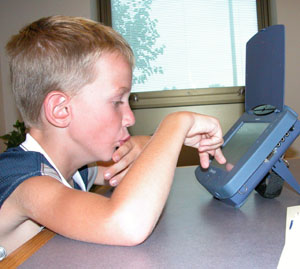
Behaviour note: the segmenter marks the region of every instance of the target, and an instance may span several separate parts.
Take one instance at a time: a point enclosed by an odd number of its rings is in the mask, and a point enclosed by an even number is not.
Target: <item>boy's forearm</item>
[[[113,194],[111,201],[117,209],[122,212],[122,216],[126,216],[126,220],[122,220],[122,224],[126,230],[133,229],[132,233],[150,234],[160,215],[165,203],[170,190],[178,158],[184,139],[188,129],[188,123],[183,121],[189,120],[186,114],[182,113],[177,115],[173,114],[168,116],[160,125],[148,144]]]

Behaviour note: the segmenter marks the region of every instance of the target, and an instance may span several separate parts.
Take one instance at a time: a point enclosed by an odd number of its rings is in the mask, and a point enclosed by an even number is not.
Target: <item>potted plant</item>
[[[15,124],[13,126],[15,130],[14,130],[9,133],[2,136],[0,136],[0,139],[2,139],[7,148],[6,149],[20,145],[24,140],[25,142],[26,132],[26,128],[24,122],[17,120]]]

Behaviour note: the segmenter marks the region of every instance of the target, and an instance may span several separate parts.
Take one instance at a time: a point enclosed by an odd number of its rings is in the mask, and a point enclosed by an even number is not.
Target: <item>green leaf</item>
[[[24,141],[25,141],[26,135],[26,128],[24,122],[17,120],[15,124],[13,126],[15,130],[14,130],[9,133],[2,136],[0,136],[0,139],[2,139],[7,147],[7,149],[13,147],[15,147],[19,145]]]

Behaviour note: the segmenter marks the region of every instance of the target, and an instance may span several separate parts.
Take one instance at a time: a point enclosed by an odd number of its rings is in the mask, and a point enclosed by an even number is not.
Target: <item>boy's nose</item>
[[[129,106],[128,109],[127,108],[124,114],[123,121],[123,126],[128,127],[133,126],[135,123],[135,117],[133,112]]]

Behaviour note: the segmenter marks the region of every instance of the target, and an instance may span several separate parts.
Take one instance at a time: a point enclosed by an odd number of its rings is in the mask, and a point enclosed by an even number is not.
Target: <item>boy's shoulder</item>
[[[47,160],[41,153],[32,151],[25,151],[19,146],[14,148],[10,148],[4,152],[0,154],[0,181],[4,177],[9,177],[9,175],[18,175],[22,176],[30,171],[32,172],[36,170],[40,171],[41,164],[45,164],[51,167],[51,164]]]
[[[8,149],[8,150],[0,154],[0,209],[4,202],[17,187],[23,182],[28,179],[32,177],[41,176],[49,176],[56,179],[61,182],[60,174],[56,170],[42,153],[34,151],[26,151],[19,146],[17,147]],[[89,167],[85,166],[78,170],[82,178],[85,185],[88,186],[89,182],[89,175],[88,168]],[[81,189],[79,185],[75,181],[74,186],[75,189]]]
[[[0,154],[0,207],[10,194],[23,182],[27,179],[36,176],[43,176],[43,171],[47,170],[47,169],[53,173],[53,169],[51,165],[47,160],[41,153],[37,152],[29,151],[25,151],[19,147],[11,148],[4,152]]]

